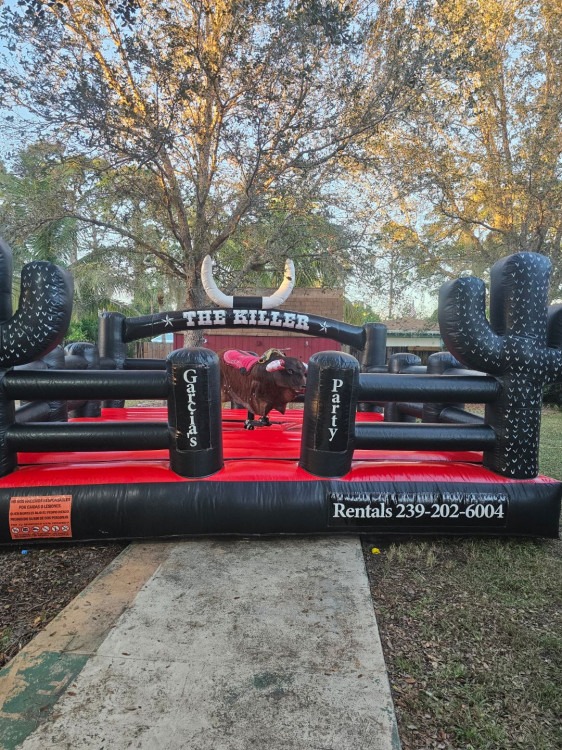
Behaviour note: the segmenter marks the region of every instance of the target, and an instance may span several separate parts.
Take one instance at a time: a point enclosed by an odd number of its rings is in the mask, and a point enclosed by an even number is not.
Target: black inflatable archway
[[[523,253],[501,260],[492,271],[490,323],[485,316],[482,282],[463,278],[442,288],[440,304],[440,327],[451,354],[440,356],[434,367],[421,368],[408,356],[387,368],[382,359],[384,329],[375,324],[358,327],[291,311],[250,309],[182,311],[131,319],[111,313],[101,317],[99,362],[114,369],[37,370],[12,366],[54,347],[61,338],[70,313],[71,286],[64,273],[48,265],[28,269],[30,289],[42,291],[35,301],[29,294],[14,317],[7,303],[7,280],[0,303],[4,371],[0,374],[0,543],[227,534],[381,533],[558,535],[562,484],[536,473],[542,387],[562,374],[562,312],[546,306],[550,262],[541,256]],[[311,357],[304,410],[289,412],[272,426],[250,433],[242,429],[245,414],[221,410],[218,356],[204,348],[180,349],[170,355],[163,371],[126,358],[125,342],[165,331],[217,327],[280,327],[339,340],[363,352],[363,369],[356,358],[340,352],[324,352]],[[14,401],[106,403],[101,416],[46,423],[15,418]],[[394,404],[387,414],[421,416],[422,423],[384,422],[380,414],[358,411],[359,403]],[[28,351],[22,343],[9,350],[15,331],[35,324],[42,320],[36,346]],[[166,399],[166,408],[139,410],[113,407],[122,399]],[[480,420],[464,410],[464,403],[486,403],[486,418]],[[9,257],[3,245],[0,267],[9,275]],[[35,416],[42,410],[31,406],[24,413]]]
[[[286,310],[264,310],[260,308],[230,309],[215,308],[161,313],[135,318],[124,318],[123,340],[127,342],[146,337],[153,337],[165,332],[217,328],[227,328],[241,331],[252,328],[289,331],[319,337],[329,338],[358,349],[364,349],[366,341],[366,332],[363,327],[355,326],[328,318]]]

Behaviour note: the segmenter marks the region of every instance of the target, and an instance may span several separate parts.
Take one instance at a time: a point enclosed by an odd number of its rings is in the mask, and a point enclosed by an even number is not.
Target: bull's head
[[[295,270],[292,260],[286,259],[283,282],[275,293],[267,297],[236,297],[224,294],[217,286],[212,273],[212,258],[207,255],[203,261],[201,271],[202,284],[210,300],[222,308],[233,308],[256,307],[263,309],[275,309],[284,303],[292,292],[295,281]]]
[[[283,356],[277,357],[282,352],[274,352],[275,359],[270,358],[265,367],[266,371],[273,374],[275,384],[280,388],[290,390],[296,395],[302,392],[305,386],[306,382],[307,365],[296,358]],[[267,359],[263,356],[262,359]]]

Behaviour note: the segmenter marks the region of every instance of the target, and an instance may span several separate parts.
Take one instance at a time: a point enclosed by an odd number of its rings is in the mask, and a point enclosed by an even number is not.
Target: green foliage
[[[139,181],[140,194],[127,192],[122,174],[108,169],[106,163],[69,154],[61,143],[41,141],[27,147],[15,155],[9,166],[0,170],[0,222],[3,234],[14,250],[14,294],[18,295],[19,274],[24,263],[38,259],[51,261],[70,270],[74,279],[74,312],[77,319],[96,317],[99,309],[127,309],[130,314],[141,314],[158,309],[160,298],[171,297],[170,308],[178,306],[178,289],[171,282],[172,277],[157,254],[147,252],[146,242],[158,242],[155,220],[143,216],[150,194],[151,179],[144,174]],[[115,213],[141,236],[142,244],[111,229]]]
[[[72,319],[69,328],[65,337],[65,343],[76,342],[85,342],[96,343],[98,334],[98,317],[88,317],[90,318]]]
[[[185,304],[196,307],[205,301],[198,272],[204,255],[226,250],[220,265],[236,267],[226,257],[234,249],[225,247],[231,239],[245,255],[240,271],[244,279],[256,264],[279,268],[288,250],[303,251],[298,273],[315,283],[332,285],[348,272],[349,256],[323,244],[324,228],[311,226],[337,193],[343,155],[359,148],[372,132],[407,108],[413,91],[422,85],[424,64],[433,55],[429,38],[419,33],[418,22],[424,16],[427,0],[340,3],[333,0],[279,2],[272,0],[230,3],[223,0],[129,3],[122,0],[87,0],[77,3],[27,0],[0,9],[0,84],[13,129],[19,128],[19,116],[32,113],[25,123],[26,139],[35,127],[44,139],[63,132],[68,154],[87,155],[96,162],[96,175],[77,203],[61,200],[43,215],[52,233],[41,238],[49,248],[58,242],[55,221],[69,218],[98,229],[98,242],[121,253],[142,255],[140,273],[148,267],[183,281]],[[277,241],[279,223],[285,224],[285,217],[271,216],[272,202],[281,195],[295,229],[306,211],[309,238],[283,235],[287,243]],[[310,212],[312,194],[321,204]]]
[[[556,382],[545,386],[543,394],[543,402],[546,406],[562,410],[562,382]]]
[[[364,303],[357,301],[352,302],[346,298],[344,301],[344,321],[351,324],[360,326],[367,322],[380,322],[381,318],[371,307]]]
[[[394,125],[388,137],[372,142],[370,155],[378,170],[375,177],[396,196],[387,213],[412,241],[401,241],[399,252],[421,276],[438,280],[469,271],[479,276],[499,258],[514,252],[531,251],[548,255],[553,262],[554,297],[562,287],[562,182],[559,163],[562,146],[562,57],[561,53],[562,15],[559,2],[552,0],[537,3],[532,0],[456,0],[434,4],[427,18],[427,29],[434,34],[435,53],[448,48],[450,55],[447,64],[436,66],[429,86],[418,95],[407,118]]]
[[[276,197],[261,207],[254,220],[241,223],[235,233],[222,247],[215,257],[216,265],[216,278],[221,288],[232,289],[278,286],[286,258],[294,260],[296,275],[296,285],[303,287],[341,288],[349,271],[348,250],[353,241],[352,233],[334,222],[327,211],[320,210],[312,195],[306,203],[302,195],[298,202],[288,197]]]

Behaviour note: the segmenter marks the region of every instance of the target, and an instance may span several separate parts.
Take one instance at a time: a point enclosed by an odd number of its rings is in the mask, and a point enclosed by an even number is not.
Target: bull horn
[[[284,369],[285,365],[284,361],[279,359],[277,359],[270,362],[266,365],[266,370],[267,372],[271,372],[278,371]]]
[[[224,294],[217,286],[212,273],[212,259],[208,254],[204,259],[202,264],[201,273],[202,284],[209,299],[222,308],[233,308],[234,304],[234,297]],[[291,293],[294,287],[295,279],[295,271],[293,261],[288,258],[285,263],[283,282],[275,293],[267,297],[261,297],[261,309],[272,309],[277,307],[284,303]],[[237,297],[238,302],[244,301],[244,297]]]
[[[278,307],[284,303],[291,293],[294,287],[295,279],[295,271],[293,261],[289,259],[285,261],[283,281],[277,291],[273,294],[262,299],[262,309],[272,309]]]
[[[203,261],[201,271],[201,280],[206,293],[210,300],[220,307],[225,308],[232,308],[234,299],[233,296],[226,295],[218,289],[212,274],[212,259],[208,254]]]

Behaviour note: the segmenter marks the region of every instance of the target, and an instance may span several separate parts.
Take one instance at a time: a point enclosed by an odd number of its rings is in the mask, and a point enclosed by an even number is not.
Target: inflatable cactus
[[[449,351],[467,367],[485,372],[496,377],[503,386],[499,398],[486,406],[486,422],[494,428],[497,437],[495,450],[484,452],[484,465],[503,476],[523,479],[536,477],[538,470],[538,449],[543,387],[562,376],[562,307],[546,308],[551,266],[549,258],[533,253],[519,253],[500,260],[492,267],[490,285],[490,321],[486,318],[484,281],[474,277],[465,277],[446,283],[441,289],[439,303],[439,321],[442,337]]]
[[[18,309],[12,316],[11,294],[12,280],[12,254],[7,244],[0,240],[0,368],[5,369],[29,362],[45,354],[61,343],[69,325],[72,307],[73,284],[69,274],[57,266],[45,261],[34,261],[24,266],[21,276],[21,288]]]

